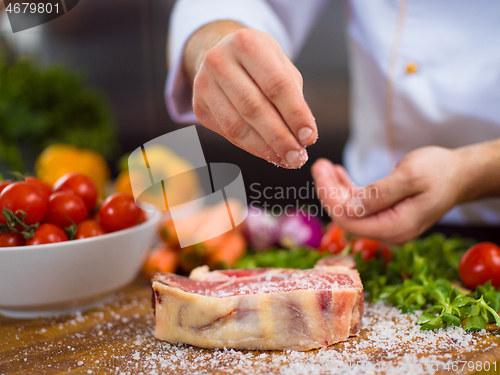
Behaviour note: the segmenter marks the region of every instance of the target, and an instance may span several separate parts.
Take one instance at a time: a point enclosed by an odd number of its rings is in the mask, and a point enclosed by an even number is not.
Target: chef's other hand
[[[373,238],[390,243],[400,244],[418,236],[440,219],[454,205],[485,196],[497,195],[500,183],[498,165],[494,168],[493,159],[499,165],[499,141],[451,150],[438,147],[426,147],[412,151],[402,159],[390,175],[366,187],[358,188],[352,183],[344,168],[325,159],[316,161],[312,169],[318,196],[334,221],[345,230],[356,235]]]
[[[220,134],[239,147],[259,157],[281,166],[291,168],[300,168],[307,160],[307,153],[304,147],[313,144],[318,136],[315,120],[303,96],[301,75],[282,50],[279,44],[269,35],[254,29],[246,28],[232,21],[217,21],[202,27],[192,35],[186,44],[183,56],[183,64],[188,77],[193,83],[193,108],[196,116],[202,125]]]

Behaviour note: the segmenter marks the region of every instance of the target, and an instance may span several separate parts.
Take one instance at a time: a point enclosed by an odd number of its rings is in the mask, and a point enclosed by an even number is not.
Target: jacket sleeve
[[[324,5],[325,0],[268,0],[177,0],[171,15],[168,42],[168,55],[169,69],[165,93],[167,107],[171,117],[175,122],[192,123],[198,123],[191,106],[192,91],[183,71],[182,66],[182,53],[184,45],[192,33],[204,25],[217,20],[232,20],[267,33],[274,37],[281,46],[283,50],[290,58],[298,53],[314,21]]]

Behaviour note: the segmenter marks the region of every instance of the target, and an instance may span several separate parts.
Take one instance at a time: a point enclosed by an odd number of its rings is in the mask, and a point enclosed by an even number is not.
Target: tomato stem
[[[26,212],[22,210],[18,210],[14,213],[9,205],[9,208],[3,208],[3,215],[7,221],[7,225],[6,225],[11,232],[22,234],[25,240],[31,239],[34,235],[35,230],[39,227],[39,223],[34,224],[32,225],[28,225],[23,221],[27,216]],[[23,230],[16,229],[19,225]]]
[[[76,233],[78,228],[74,221],[67,217],[68,220],[71,221],[72,224],[71,225],[64,228],[64,230],[67,235],[69,240],[74,240],[76,236]]]
[[[9,174],[12,175],[12,181],[14,182],[25,181],[27,176],[22,173],[17,171],[8,171]]]

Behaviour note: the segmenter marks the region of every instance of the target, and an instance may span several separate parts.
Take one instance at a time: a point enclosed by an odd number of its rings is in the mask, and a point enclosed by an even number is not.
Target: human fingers
[[[396,168],[391,174],[373,183],[359,189],[356,194],[355,193],[348,203],[353,206],[361,206],[365,209],[363,216],[368,216],[392,206],[398,202],[406,198],[424,191],[424,187],[416,181],[410,178],[404,170]]]
[[[276,109],[257,86],[255,82],[241,66],[229,63],[221,63],[217,65],[210,64],[210,68],[217,82],[222,90],[246,125],[256,131],[267,144],[273,148],[276,154],[280,156],[286,164],[292,168],[300,168],[307,160],[307,153],[291,132]],[[241,126],[241,122],[237,124],[227,123],[218,123],[232,140],[244,144],[241,140],[241,133],[245,134],[250,130]]]
[[[312,165],[312,171],[318,196],[322,202],[324,209],[338,225],[348,232],[360,236],[382,240],[389,243],[399,243],[416,234],[420,229],[420,221],[421,211],[416,210],[414,197],[405,199],[393,207],[388,208],[369,216],[363,216],[357,205],[348,210],[355,186],[345,171],[341,166],[335,165],[325,159],[320,159]]]
[[[251,29],[241,29],[234,33],[233,44],[236,58],[252,78],[269,101],[273,104],[296,139],[305,147],[313,143],[317,137],[317,129],[315,120],[304,98],[301,87],[301,79],[300,74],[283,52],[277,42],[265,33]]]
[[[269,160],[269,155],[265,155],[257,148],[246,144],[247,135],[251,133],[247,126],[254,128],[267,145],[271,146],[284,166],[294,168],[301,167],[307,160],[307,153],[291,132],[276,109],[257,86],[254,81],[232,56],[233,49],[221,42],[208,51],[205,55],[202,63],[194,80],[193,89],[193,110],[202,124],[208,121],[207,115],[203,116],[204,104],[213,112],[217,109],[211,108],[209,97],[212,91],[210,85],[217,83],[221,87],[223,92],[230,100],[239,115],[244,121],[234,118],[225,123],[218,121],[218,125],[226,137],[234,143],[258,156]],[[295,78],[298,86],[302,83]],[[262,144],[262,149],[266,148]]]
[[[312,166],[311,170],[314,181],[317,194],[324,208],[330,215],[333,219],[334,213],[339,207],[342,211],[344,205],[350,196],[349,191],[350,187],[340,180],[336,170],[336,166],[326,159],[318,159]]]
[[[404,199],[393,206],[366,217],[361,217],[354,215],[348,215],[345,211],[343,215],[335,216],[335,222],[346,231],[357,236],[373,238],[391,244],[401,244],[416,237],[422,233],[438,220],[439,215],[421,208],[431,204],[425,194],[419,194],[419,195]]]
[[[284,166],[282,159],[276,153],[255,130],[250,127],[241,117],[216,82],[206,83],[209,88],[202,94],[198,91],[194,91],[193,102],[193,106],[196,115],[202,124],[209,129],[216,132],[229,140],[237,146],[256,156],[260,157],[276,165]],[[235,129],[239,129],[237,134]],[[233,131],[232,134],[227,132]]]

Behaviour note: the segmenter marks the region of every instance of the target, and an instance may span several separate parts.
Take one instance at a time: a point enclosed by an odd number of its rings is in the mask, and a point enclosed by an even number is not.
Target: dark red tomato
[[[378,254],[387,262],[392,261],[392,254],[390,248],[386,245],[378,241],[372,239],[366,238],[360,238],[355,240],[352,246],[352,253],[354,254],[361,251],[361,256],[364,261],[369,260],[375,258]]]
[[[38,186],[42,191],[47,200],[52,193],[52,190],[50,186],[44,183],[37,178],[32,176],[29,176],[25,178],[25,181],[35,185],[36,186]]]
[[[100,223],[94,220],[84,220],[78,227],[76,234],[75,239],[81,239],[86,238],[93,237],[105,234],[107,233],[106,231]]]
[[[325,252],[338,253],[342,251],[348,243],[345,237],[344,231],[337,225],[333,223],[330,223],[327,228],[325,233],[323,235],[321,240],[319,249],[321,252]]]
[[[36,230],[33,237],[25,242],[27,246],[44,244],[61,242],[69,240],[64,230],[57,226],[49,223],[42,223]]]
[[[139,224],[144,222],[148,219],[147,218],[145,211],[141,209],[141,212],[139,216],[137,224]]]
[[[67,227],[73,224],[78,224],[87,219],[88,213],[85,204],[80,196],[77,195],[70,191],[60,191],[52,194],[49,198],[47,206],[47,210],[44,221],[48,223],[51,223],[63,228]]]
[[[109,231],[115,231],[131,227],[137,224],[141,216],[142,211],[135,203],[134,199],[131,195],[120,193],[115,193],[107,198],[102,204],[99,211],[99,215],[100,221],[104,228]]]
[[[482,242],[474,245],[465,252],[460,261],[458,269],[461,280],[469,289],[475,289],[476,286],[481,285],[491,280],[493,286],[497,288],[500,287],[500,247],[493,243],[489,242]]]
[[[68,173],[58,179],[54,185],[54,192],[63,191],[72,191],[83,199],[88,212],[92,212],[96,204],[98,196],[98,190],[94,182],[88,177],[82,174],[78,173]]]
[[[0,247],[7,247],[22,246],[25,244],[25,240],[21,234],[12,232],[7,232],[9,233],[0,233]]]
[[[8,185],[12,183],[12,180],[3,180],[1,181],[0,182],[0,193],[2,192],[4,188],[8,186]]]
[[[24,221],[26,224],[31,225],[42,221],[45,215],[47,208],[47,201],[41,189],[31,183],[24,181],[20,181],[11,184],[5,188],[0,194],[0,212],[2,212],[4,208],[11,208],[13,212],[20,210],[24,211],[27,215]],[[7,221],[3,215],[0,215],[0,221],[5,224]]]

